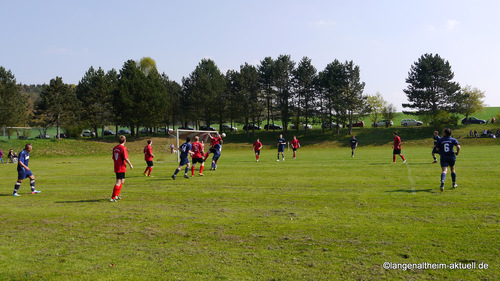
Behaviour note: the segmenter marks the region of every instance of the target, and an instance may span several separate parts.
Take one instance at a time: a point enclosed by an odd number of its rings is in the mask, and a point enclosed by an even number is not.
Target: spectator
[[[474,137],[478,137],[478,134],[476,130],[474,130]]]
[[[491,123],[495,123],[496,119],[495,121],[495,117],[492,117],[491,122]]]
[[[16,153],[12,150],[14,149],[10,149],[8,154],[8,158],[7,163],[17,163],[18,158]]]
[[[0,148],[0,161],[3,165],[4,164],[3,157],[3,152]]]

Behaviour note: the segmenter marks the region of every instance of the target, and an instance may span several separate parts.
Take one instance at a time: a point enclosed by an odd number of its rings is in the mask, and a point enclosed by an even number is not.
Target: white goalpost
[[[197,135],[204,144],[209,143],[211,139],[210,140],[209,134],[218,134],[218,131],[209,131],[191,130],[187,130],[179,129],[176,131],[177,153],[177,160],[179,163],[180,159],[180,155],[179,148],[186,138],[186,137],[190,137],[192,141],[196,135]]]

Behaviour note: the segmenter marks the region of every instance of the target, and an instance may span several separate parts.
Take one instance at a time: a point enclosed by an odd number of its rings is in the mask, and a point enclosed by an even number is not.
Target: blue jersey
[[[359,142],[358,141],[355,137],[354,139],[350,139],[349,142],[351,146],[351,148],[353,148],[357,146],[355,145]]]
[[[18,158],[18,162],[22,163],[26,166],[28,166],[29,158],[29,152],[23,150],[19,153]],[[19,164],[18,163],[17,170],[20,171],[25,171],[25,168]]]
[[[439,148],[439,154],[443,157],[455,159],[455,153],[453,147],[454,146],[458,146],[459,142],[454,138],[447,136],[443,136],[445,137],[440,138],[437,143],[437,148]]]
[[[220,156],[221,154],[221,147],[220,143],[218,143],[212,147],[215,149],[214,156]]]
[[[278,142],[279,148],[284,149],[285,145],[286,145],[286,141],[285,138],[282,138],[278,140]]]
[[[439,136],[435,136],[433,137],[434,143],[434,147],[437,147],[438,143],[440,139],[440,137]]]
[[[180,156],[181,159],[187,159],[189,154],[189,152],[192,148],[192,147],[191,143],[187,142],[181,145],[179,150],[181,151]]]

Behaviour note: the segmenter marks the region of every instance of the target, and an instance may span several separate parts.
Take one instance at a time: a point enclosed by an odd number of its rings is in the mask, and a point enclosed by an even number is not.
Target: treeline
[[[90,67],[77,85],[65,84],[60,76],[52,79],[49,84],[28,86],[16,84],[14,74],[0,66],[0,98],[2,109],[0,116],[0,127],[27,126],[46,128],[56,125],[58,136],[61,128],[65,128],[66,133],[79,133],[82,128],[91,128],[97,134],[98,129],[111,124],[129,127],[133,135],[139,134],[139,127],[155,129],[161,127],[172,128],[177,125],[198,127],[216,124],[222,128],[223,123],[244,123],[251,129],[250,123],[260,125],[281,122],[285,133],[292,122],[297,130],[304,129],[306,134],[309,127],[300,124],[321,123],[323,129],[336,129],[338,134],[340,128],[337,124],[347,125],[351,134],[351,123],[360,116],[369,115],[374,122],[380,118],[392,119],[396,110],[395,106],[384,101],[381,95],[367,96],[363,94],[365,83],[360,80],[360,68],[351,61],[340,62],[336,59],[319,72],[306,56],[296,64],[289,55],[281,55],[275,59],[266,56],[256,67],[245,62],[238,70],[230,70],[223,74],[211,59],[203,59],[189,76],[182,79],[182,84],[173,81],[164,73],[160,74],[153,59],[145,57],[138,61],[128,60],[119,71]],[[450,112],[458,111],[456,104],[464,101],[460,93],[458,83],[447,83],[454,77],[448,63],[435,64],[435,60],[445,62],[440,57],[425,54],[417,61],[409,73],[407,95],[410,103],[402,105],[411,108],[419,115],[440,114],[443,108]],[[434,99],[430,109],[424,108],[433,89],[439,97],[451,95],[441,101]],[[443,67],[449,70],[438,84],[425,85],[428,76],[433,77],[434,82],[443,71]],[[432,65],[439,65],[438,69],[432,69]],[[421,71],[421,65],[427,66]]]

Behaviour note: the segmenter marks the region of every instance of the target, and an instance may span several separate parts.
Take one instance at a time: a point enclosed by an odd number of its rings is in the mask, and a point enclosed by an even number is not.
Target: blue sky
[[[67,83],[77,84],[91,66],[119,70],[128,59],[137,60],[146,56],[155,59],[158,70],[178,82],[189,75],[203,58],[212,58],[223,73],[231,69],[237,69],[246,62],[257,66],[267,55],[275,59],[282,54],[290,55],[297,64],[306,55],[320,72],[332,60],[352,60],[361,68],[361,78],[366,84],[364,93],[372,95],[379,91],[385,99],[401,109],[401,103],[408,101],[403,91],[410,67],[425,53],[437,54],[449,61],[455,74],[455,80],[462,86],[471,85],[485,92],[487,106],[500,106],[500,83],[498,83],[500,59],[500,16],[500,1],[423,0],[419,1],[355,1],[314,1],[265,1],[261,0],[245,1],[127,1],[96,1],[92,0],[80,1],[22,1],[0,0],[0,21],[2,40],[0,47],[0,66],[11,70],[20,84],[44,84],[59,75]]]

